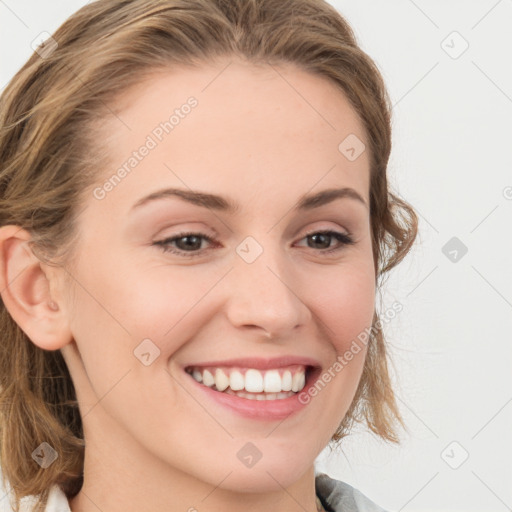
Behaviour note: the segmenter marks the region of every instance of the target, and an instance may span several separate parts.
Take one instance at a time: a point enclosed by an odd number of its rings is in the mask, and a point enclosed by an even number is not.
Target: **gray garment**
[[[315,482],[316,492],[327,512],[386,512],[384,509],[377,505],[359,491],[348,484],[344,482],[331,478],[326,473],[318,473],[315,477]]]

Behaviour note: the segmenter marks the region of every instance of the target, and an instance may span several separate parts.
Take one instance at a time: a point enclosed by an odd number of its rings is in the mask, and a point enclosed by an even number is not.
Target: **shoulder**
[[[45,509],[45,512],[71,512],[68,500],[65,494],[58,485],[53,485],[50,491]],[[14,512],[13,498],[9,482],[7,480],[5,488],[0,477],[0,512]],[[35,508],[37,496],[26,496],[21,500],[19,512],[32,512]]]
[[[334,512],[387,512],[376,504],[358,490],[346,483],[332,478],[324,473],[318,473],[315,477],[316,492],[323,502],[327,504]]]
[[[45,512],[71,512],[70,506],[67,498],[65,494],[58,485],[55,485],[51,488]]]

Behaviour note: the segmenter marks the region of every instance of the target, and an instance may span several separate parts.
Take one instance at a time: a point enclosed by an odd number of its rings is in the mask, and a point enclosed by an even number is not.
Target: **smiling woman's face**
[[[367,143],[363,126],[341,91],[325,79],[286,65],[275,67],[225,60],[217,65],[158,74],[123,98],[123,108],[101,128],[110,148],[112,164],[89,192],[86,207],[79,217],[79,257],[69,269],[74,279],[64,304],[74,342],[62,347],[81,405],[86,443],[86,475],[110,473],[109,486],[118,479],[126,484],[128,473],[151,489],[153,482],[180,474],[223,488],[262,492],[289,486],[307,472],[338,426],[354,397],[366,355],[362,349],[341,372],[332,371],[336,358],[346,352],[357,335],[371,326],[374,311],[375,279],[369,216],[369,151],[349,160],[337,147],[351,133]],[[253,400],[209,388],[192,377],[201,375],[209,384],[206,367],[222,381],[256,390],[260,373],[270,390],[282,389],[268,400]],[[286,370],[297,375],[292,384],[301,387],[301,365],[306,366],[306,389],[329,368],[335,377],[304,406],[288,390]],[[352,189],[328,200],[304,201],[305,197],[331,189]],[[161,128],[177,108],[172,129]],[[127,172],[116,173],[133,156]],[[201,202],[192,192],[208,194]],[[104,184],[115,173],[121,179]],[[339,234],[321,235],[322,230]]]

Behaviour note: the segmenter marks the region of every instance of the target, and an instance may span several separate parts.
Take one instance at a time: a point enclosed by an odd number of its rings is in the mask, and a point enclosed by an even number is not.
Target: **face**
[[[356,159],[347,157],[338,147],[351,134],[367,145],[363,125],[340,90],[323,78],[286,65],[274,68],[227,60],[220,64],[157,74],[122,97],[115,116],[104,122],[99,138],[106,141],[112,165],[102,171],[97,183],[86,192],[86,208],[79,214],[79,256],[68,269],[73,277],[65,307],[74,340],[62,349],[77,389],[89,452],[100,449],[103,443],[113,448],[102,453],[103,461],[129,449],[138,454],[139,469],[181,472],[214,486],[231,471],[222,488],[258,491],[289,485],[303,475],[334,433],[353,399],[363,369],[365,350],[359,351],[341,371],[334,365],[360,333],[371,326],[374,309],[375,283],[369,216],[369,154],[364,150]],[[307,393],[330,369],[331,379],[314,393]],[[346,189],[342,193],[309,198],[330,189]]]

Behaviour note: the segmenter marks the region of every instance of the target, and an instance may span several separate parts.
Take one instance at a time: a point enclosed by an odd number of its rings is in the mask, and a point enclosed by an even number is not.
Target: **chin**
[[[298,461],[292,462],[292,459],[283,456],[281,460],[263,462],[263,457],[251,468],[244,467],[241,463],[239,467],[232,468],[232,472],[220,487],[235,492],[254,493],[265,493],[282,491],[283,487],[287,488],[292,485],[309,469],[313,466],[313,461]],[[226,468],[226,475],[230,469]]]

